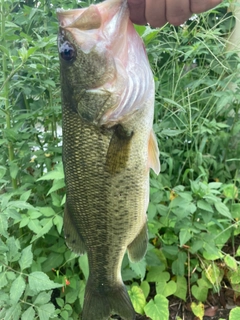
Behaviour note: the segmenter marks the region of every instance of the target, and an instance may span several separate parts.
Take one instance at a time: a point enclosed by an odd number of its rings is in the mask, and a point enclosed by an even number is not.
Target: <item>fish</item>
[[[125,320],[135,320],[135,312],[121,275],[122,260],[127,250],[130,261],[137,262],[143,258],[147,249],[148,241],[146,212],[149,200],[149,172],[151,167],[157,175],[160,170],[158,144],[153,130],[154,98],[154,80],[143,42],[136,32],[132,23],[129,19],[129,11],[126,0],[108,0],[84,9],[58,10],[57,14],[59,22],[58,45],[60,64],[61,96],[62,102],[63,162],[66,186],[66,200],[64,212],[64,234],[68,247],[79,255],[87,253],[89,266],[89,276],[87,280],[81,317],[82,320],[106,320],[115,313]]]

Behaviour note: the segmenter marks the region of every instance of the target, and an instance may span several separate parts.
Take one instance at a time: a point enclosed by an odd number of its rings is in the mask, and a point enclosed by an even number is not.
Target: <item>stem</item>
[[[3,81],[4,85],[3,90],[3,97],[5,98],[4,105],[6,123],[6,127],[7,129],[11,129],[11,115],[9,111],[10,106],[9,102],[10,98],[9,91],[9,81],[7,81],[8,77],[7,70],[7,58],[5,54],[3,53],[2,63],[3,77]],[[5,23],[4,4],[4,0],[1,0],[1,28],[2,44],[5,48],[6,46],[6,42],[4,37],[5,31]],[[9,140],[8,143],[8,157],[10,163],[14,160],[14,149],[12,144]],[[12,178],[12,185],[13,189],[17,189],[17,180]]]

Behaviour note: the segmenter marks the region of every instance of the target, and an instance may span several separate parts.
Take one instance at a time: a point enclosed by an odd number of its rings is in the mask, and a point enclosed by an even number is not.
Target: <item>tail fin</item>
[[[114,287],[109,287],[103,286],[100,288],[94,288],[94,283],[89,281],[88,280],[85,293],[83,310],[81,320],[105,320],[109,319],[110,315],[118,314],[123,320],[135,320],[135,312],[125,287],[122,283]]]

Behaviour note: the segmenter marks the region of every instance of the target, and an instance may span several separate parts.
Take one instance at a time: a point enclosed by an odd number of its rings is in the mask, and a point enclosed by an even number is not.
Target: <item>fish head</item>
[[[60,59],[62,88],[63,99],[68,102],[77,113],[84,119],[99,125],[103,125],[110,127],[121,122],[126,117],[138,110],[145,100],[147,95],[153,97],[154,93],[153,77],[148,62],[147,56],[142,41],[136,32],[133,25],[129,19],[129,12],[126,0],[108,0],[96,5],[91,5],[87,8],[71,10],[58,10],[57,14],[59,21],[58,47]]]

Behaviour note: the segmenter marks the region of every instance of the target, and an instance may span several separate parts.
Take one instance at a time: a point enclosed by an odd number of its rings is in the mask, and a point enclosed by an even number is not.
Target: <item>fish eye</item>
[[[60,54],[62,59],[66,61],[71,61],[75,59],[76,57],[76,52],[75,48],[70,42],[66,41],[61,45],[60,49],[59,47],[59,52]]]

